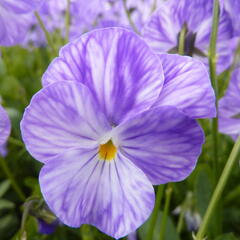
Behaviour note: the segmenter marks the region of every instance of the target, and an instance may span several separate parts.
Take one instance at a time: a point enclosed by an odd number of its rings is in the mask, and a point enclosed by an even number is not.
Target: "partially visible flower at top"
[[[120,28],[107,28],[90,32],[71,42],[60,50],[60,56],[51,63],[44,75],[42,80],[44,88],[36,94],[25,111],[21,124],[22,136],[28,150],[36,159],[44,163],[39,179],[42,193],[49,207],[63,223],[73,227],[78,227],[84,223],[93,225],[112,237],[120,238],[136,230],[149,216],[153,208],[155,195],[152,185],[183,180],[194,170],[204,140],[203,131],[194,118],[215,117],[215,99],[207,71],[202,63],[189,57],[163,54],[159,56],[153,53],[145,42],[133,32]]]
[[[39,7],[43,1],[44,0],[1,0],[0,3],[0,45],[5,46],[10,46],[22,43],[26,35],[29,19],[30,21],[33,11]]]
[[[240,10],[240,1],[238,0],[220,0],[220,1],[223,5],[223,6],[228,13],[232,20],[232,22],[234,29],[234,33],[236,36],[240,36],[240,14],[239,16]]]
[[[10,134],[11,127],[10,120],[7,113],[0,104],[0,154],[1,156],[5,156],[7,152],[5,146],[8,138]]]
[[[168,0],[170,1],[163,2],[158,9],[152,16],[149,21],[145,26],[142,31],[144,38],[151,47],[157,52],[177,53],[178,49],[180,33],[184,27],[186,32],[184,42],[184,55],[192,56],[200,60],[208,66],[208,59],[207,59],[211,33],[212,23],[213,1],[205,0],[200,0],[196,1],[190,0],[181,0],[177,1],[173,0]],[[232,22],[228,14],[222,7],[221,9],[218,32],[217,53],[217,69],[218,73],[223,71],[230,66],[232,61],[234,48],[231,48],[230,40],[233,38],[233,31]]]
[[[126,7],[131,16],[131,18],[138,31],[140,32],[140,31],[146,22],[149,17],[150,17],[152,13],[163,0],[126,0]],[[115,0],[111,0],[113,7],[113,11],[115,11],[118,16],[118,25],[124,26],[127,27],[131,27],[131,26],[127,17],[126,12],[124,8],[124,1],[122,0],[121,1]]]
[[[240,133],[240,69],[238,68],[233,71],[229,86],[224,97],[219,101],[219,129],[222,133],[227,134],[233,137],[235,140]]]
[[[70,0],[70,39],[74,39],[78,37],[83,33],[97,27],[103,27],[116,26],[120,25],[120,18],[119,9],[116,9],[114,4],[109,0],[90,0],[87,5],[85,0]],[[60,1],[58,0],[49,0],[44,2],[44,3],[38,12],[46,28],[51,34],[58,33],[61,37],[65,37],[66,33],[66,22],[67,0]],[[44,34],[42,30],[38,24],[37,20],[34,16],[29,23],[28,30],[28,36],[25,42],[25,45],[30,43],[37,46],[46,44],[46,40]]]

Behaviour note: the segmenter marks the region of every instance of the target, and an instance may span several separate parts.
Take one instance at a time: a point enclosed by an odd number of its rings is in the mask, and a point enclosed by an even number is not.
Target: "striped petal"
[[[126,122],[118,126],[115,130],[114,137],[115,144],[120,148],[122,154],[129,159],[145,173],[153,184],[163,184],[169,182],[181,181],[187,177],[193,170],[196,164],[198,158],[201,152],[201,147],[204,140],[203,132],[202,130],[195,120],[188,117],[174,107],[169,106],[165,107],[161,107],[149,110]]]
[[[29,106],[26,108],[21,125],[22,136],[28,150],[36,159],[42,162],[46,162],[53,157],[71,148],[96,146],[98,140],[111,129],[111,128],[103,115],[99,111],[98,107],[88,89],[82,84],[74,82],[64,82],[55,83],[39,91],[33,98]]]
[[[154,105],[154,107],[159,106],[169,105],[174,106],[183,111],[184,113],[192,118],[210,118],[216,116],[215,100],[215,96],[211,84],[209,76],[205,67],[201,62],[190,57],[181,56],[173,54],[161,54],[159,56],[162,61],[164,71],[165,79],[164,86],[162,90],[158,99]]]
[[[134,165],[134,164],[121,154],[117,154],[116,158],[111,161],[98,160],[97,152],[98,148],[87,151],[82,149],[76,150],[71,150],[60,155],[54,160],[47,163],[42,169],[40,175],[40,182],[41,190],[46,201],[50,208],[64,224],[73,227],[78,227],[82,224],[91,224],[95,226],[105,233],[117,239],[126,235],[135,230],[147,219],[151,212],[154,204],[154,191],[151,184],[143,172]]]
[[[108,28],[104,29],[96,30],[86,34],[62,48],[60,52],[60,57],[54,60],[46,72],[43,77],[43,85],[46,86],[51,83],[61,80],[70,80],[80,82],[86,85],[94,94],[96,101],[99,103],[100,109],[107,117],[110,122],[115,125],[149,108],[157,98],[161,90],[163,83],[163,74],[161,62],[157,56],[153,53],[142,39],[132,32],[119,28]]]
[[[219,102],[219,128],[222,133],[228,134],[234,137],[240,134],[240,76],[240,70],[238,67],[233,73],[230,82],[229,86],[225,95]]]
[[[6,142],[8,137],[10,134],[11,127],[10,120],[6,112],[0,104],[0,150],[1,148],[0,154],[3,154],[4,152],[4,146]]]

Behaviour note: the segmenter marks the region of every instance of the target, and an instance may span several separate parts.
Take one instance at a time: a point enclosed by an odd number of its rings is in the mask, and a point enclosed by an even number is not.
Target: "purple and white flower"
[[[149,217],[154,205],[154,190],[151,184],[163,184],[169,182],[183,180],[193,171],[204,140],[203,131],[194,118],[215,117],[214,95],[207,72],[202,63],[189,57],[163,54],[159,56],[153,53],[145,42],[133,32],[120,28],[108,28],[93,31],[86,34],[62,48],[58,57],[49,66],[42,79],[44,88],[35,95],[25,111],[21,125],[23,139],[29,152],[44,165],[40,173],[40,184],[42,193],[49,207],[63,223],[72,227],[78,227],[82,224],[92,224],[108,235],[119,238],[133,232]]]
[[[221,132],[227,134],[231,136],[235,139],[240,133],[240,70],[238,67],[232,74],[231,80],[229,84],[229,86],[224,97],[219,101],[219,128]]]
[[[193,0],[180,0],[176,2],[175,0],[170,0],[162,3],[150,19],[143,29],[143,34],[144,38],[147,42],[155,51],[160,53],[164,52],[173,53],[177,53],[178,49],[180,32],[184,28],[186,29],[184,49],[185,55],[192,56],[200,60],[207,65],[209,60],[207,58],[211,32],[213,5],[213,1],[205,0],[191,1]],[[221,9],[218,33],[217,52],[218,63],[217,68],[218,72],[221,72],[230,66],[232,60],[233,50],[230,46],[229,42],[233,36],[233,32],[232,22],[229,16],[225,10]]]
[[[5,156],[6,154],[6,150],[5,146],[7,141],[8,136],[9,138],[11,127],[10,120],[7,113],[0,104],[0,154],[1,156]]]
[[[32,16],[32,12],[38,7],[39,7],[43,0],[1,0],[0,5],[0,45],[6,46],[10,46],[18,44],[22,42],[23,42],[24,38],[25,38],[28,27],[29,22]]]

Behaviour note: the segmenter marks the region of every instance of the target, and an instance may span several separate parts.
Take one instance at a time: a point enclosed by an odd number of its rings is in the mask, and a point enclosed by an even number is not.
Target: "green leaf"
[[[229,234],[225,234],[217,237],[215,240],[239,240],[239,238],[236,238],[233,233],[227,233]]]
[[[8,209],[6,210],[13,209],[15,206],[16,205],[12,202],[8,200],[4,199],[0,199],[0,211],[4,210]]]
[[[208,206],[209,200],[210,202],[211,195],[213,188],[213,182],[211,177],[211,173],[209,169],[206,165],[204,165],[199,168],[196,174],[195,181],[195,185],[194,190],[196,201],[196,206],[201,216],[203,217],[206,210]]]
[[[0,183],[0,198],[4,196],[4,195],[8,190],[10,187],[10,181],[8,180],[4,180],[4,181]]]
[[[175,227],[172,221],[171,217],[168,217],[167,219],[167,223],[166,228],[164,240],[180,240],[180,239],[177,232]],[[144,223],[145,224],[141,226],[139,230],[139,235],[141,240],[145,240],[146,238],[147,233],[149,228],[150,221],[148,219],[148,221]],[[162,211],[160,211],[158,215],[157,221],[156,225],[154,229],[153,240],[159,240],[159,233],[160,229],[159,227],[161,223]]]

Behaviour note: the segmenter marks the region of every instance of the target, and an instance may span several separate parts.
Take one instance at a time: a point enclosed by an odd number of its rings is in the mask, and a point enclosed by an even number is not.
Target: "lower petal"
[[[152,186],[145,174],[123,155],[118,154],[114,160],[110,161],[99,160],[97,154],[97,149],[93,149],[92,151],[74,150],[65,153],[60,156],[54,161],[48,162],[41,171],[40,176],[40,182],[41,190],[46,201],[51,209],[63,223],[72,227],[78,227],[82,224],[92,224],[107,234],[115,238],[119,238],[124,236],[135,230],[147,219],[151,212],[154,204],[154,191]]]

